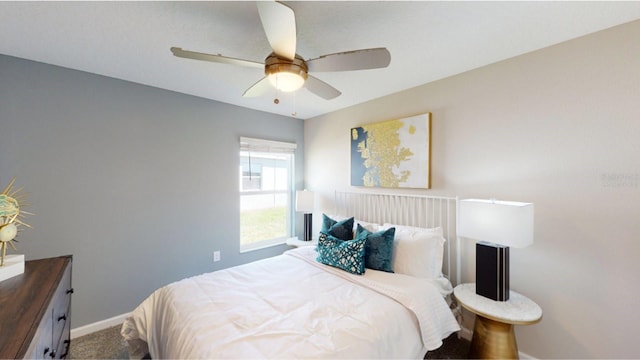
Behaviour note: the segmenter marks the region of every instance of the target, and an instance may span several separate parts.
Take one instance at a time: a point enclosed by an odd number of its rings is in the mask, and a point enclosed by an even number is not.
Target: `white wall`
[[[528,248],[511,250],[511,288],[526,295],[543,307],[544,317],[540,324],[516,327],[519,350],[538,358],[635,358],[639,356],[636,327],[640,320],[637,308],[639,294],[637,277],[640,272],[640,42],[640,20],[449,78],[306,121],[305,126],[305,186],[320,193],[315,218],[323,211],[332,212],[332,191],[349,189],[349,128],[364,124],[427,112],[433,113],[432,146],[432,190],[395,190],[402,193],[440,194],[535,202],[535,243]],[[463,282],[472,282],[475,276],[474,243],[468,240],[464,253]]]

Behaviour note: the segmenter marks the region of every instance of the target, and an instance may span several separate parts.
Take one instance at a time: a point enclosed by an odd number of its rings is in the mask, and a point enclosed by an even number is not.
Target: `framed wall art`
[[[430,188],[431,112],[408,117],[365,125],[351,129],[351,186],[394,188]]]

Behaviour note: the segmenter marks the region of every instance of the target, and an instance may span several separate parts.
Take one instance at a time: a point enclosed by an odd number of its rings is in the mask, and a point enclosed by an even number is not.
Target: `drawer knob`
[[[55,350],[51,352],[49,356],[52,358],[55,358],[56,354]]]
[[[71,341],[67,339],[68,340],[64,340],[65,348],[65,352],[59,357],[62,359],[63,359],[67,358],[69,353],[70,343]]]
[[[66,314],[64,314],[58,317],[58,321],[65,320],[66,322],[67,316],[66,318]]]
[[[68,294],[72,294],[74,293],[74,289],[72,288],[70,289],[69,289],[65,292]]]

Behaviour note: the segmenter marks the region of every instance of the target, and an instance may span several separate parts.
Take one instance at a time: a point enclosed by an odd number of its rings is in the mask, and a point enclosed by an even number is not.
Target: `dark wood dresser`
[[[71,295],[73,291],[71,280],[72,264],[72,255],[60,257],[26,261],[24,273],[4,281],[0,282],[0,359],[35,358],[39,359],[58,358],[68,357],[70,345],[70,335]]]

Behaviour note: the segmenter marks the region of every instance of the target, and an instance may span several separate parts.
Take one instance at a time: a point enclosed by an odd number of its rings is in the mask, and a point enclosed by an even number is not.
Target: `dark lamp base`
[[[489,298],[496,301],[505,301],[509,300],[509,247],[487,242],[478,242],[476,245],[476,294]]]
[[[310,213],[305,213],[304,216],[304,241],[311,241],[312,239],[312,214]]]

